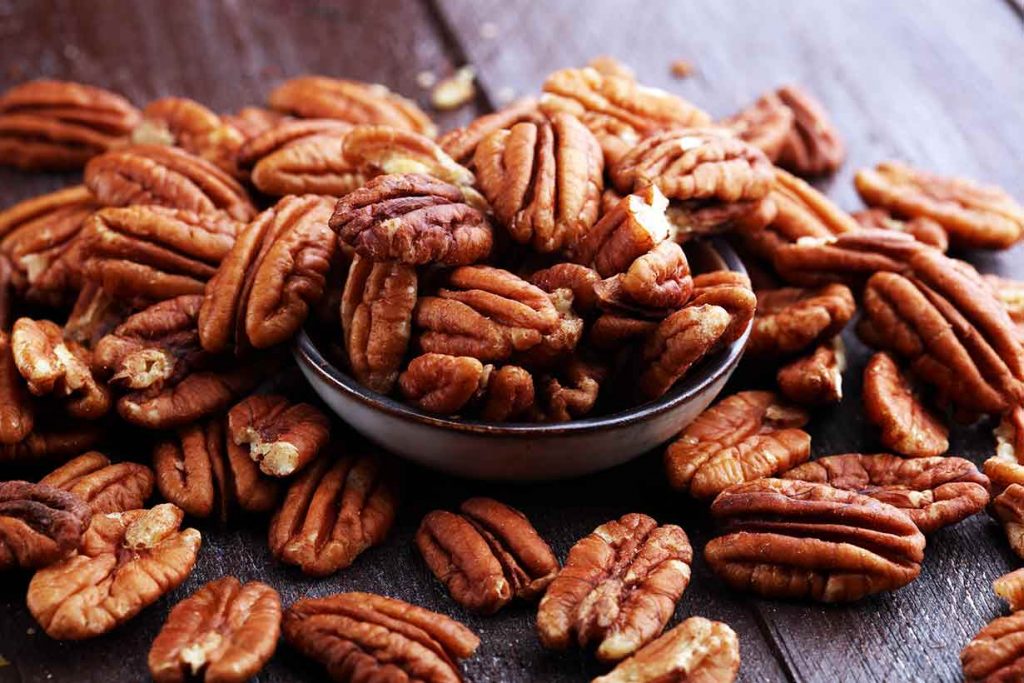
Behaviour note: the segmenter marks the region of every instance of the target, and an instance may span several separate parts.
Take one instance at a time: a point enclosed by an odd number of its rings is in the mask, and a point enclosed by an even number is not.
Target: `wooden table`
[[[113,88],[139,104],[169,94],[193,97],[222,112],[260,101],[282,78],[307,72],[379,81],[426,104],[427,94],[415,84],[419,71],[443,75],[471,63],[482,87],[474,105],[438,118],[443,127],[466,121],[510,95],[535,92],[546,73],[605,53],[633,65],[644,82],[680,93],[720,117],[784,82],[800,82],[823,100],[849,146],[846,166],[824,187],[843,207],[858,207],[850,179],[855,169],[890,157],[999,184],[1024,200],[1024,11],[1015,0],[788,2],[528,2],[524,0],[444,0],[341,3],[314,0],[87,2],[52,0],[4,0],[0,2],[0,87],[37,77],[70,78]],[[125,626],[89,643],[57,643],[39,632],[23,605],[27,577],[4,575],[0,591],[0,681],[133,681],[146,679],[145,657],[169,607],[207,581],[226,573],[268,581],[281,591],[284,602],[348,589],[394,595],[463,620],[480,634],[484,643],[464,671],[475,681],[585,681],[602,671],[586,653],[546,653],[533,632],[534,606],[513,605],[492,618],[475,618],[459,609],[421,563],[411,540],[422,514],[436,507],[452,508],[468,495],[493,495],[524,510],[562,558],[577,539],[608,519],[636,510],[685,527],[698,551],[691,585],[677,608],[677,620],[695,614],[726,621],[741,635],[742,681],[959,680],[958,651],[978,629],[1004,609],[990,589],[991,580],[1017,565],[998,526],[982,514],[930,537],[922,577],[902,590],[847,606],[768,602],[730,593],[712,576],[698,553],[712,532],[704,510],[666,489],[658,452],[613,471],[573,482],[514,486],[459,481],[427,472],[411,471],[398,524],[387,543],[362,555],[353,567],[325,580],[311,580],[270,560],[263,529],[199,524],[204,540],[197,567],[185,584]],[[850,362],[843,405],[817,415],[811,427],[815,455],[879,449],[874,432],[859,412],[860,374],[868,351],[849,334]],[[73,176],[30,176],[0,170],[2,205],[72,182]],[[259,681],[320,680],[321,671],[282,645]],[[991,423],[954,431],[951,450],[980,462],[992,452]],[[1024,250],[967,255],[980,269],[1024,277]],[[697,73],[683,82],[671,79],[668,64],[678,58],[693,60]]]

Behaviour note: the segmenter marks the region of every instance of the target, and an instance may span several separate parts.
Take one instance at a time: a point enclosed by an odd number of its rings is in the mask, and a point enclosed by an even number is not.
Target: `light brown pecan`
[[[285,397],[276,395],[253,395],[235,405],[228,413],[228,435],[235,445],[248,447],[250,456],[264,474],[277,477],[289,476],[302,468],[314,459],[330,438],[330,425],[326,416],[316,407],[306,403],[291,403]]]
[[[110,206],[152,204],[202,213],[224,212],[236,220],[247,221],[255,215],[255,209],[246,191],[241,184],[228,174],[204,159],[177,148],[158,145],[134,145],[129,147],[104,153],[91,160],[85,168],[85,184],[101,203]]]
[[[1001,598],[1006,601],[1012,612],[1017,612],[1024,608],[1024,569],[1017,569],[1002,576],[993,581],[992,587],[994,592]]]
[[[552,293],[559,289],[569,289],[572,293],[572,306],[581,316],[592,312],[597,307],[597,297],[593,287],[602,279],[597,271],[586,266],[573,263],[560,263],[547,268],[536,271],[528,278],[530,283],[539,287],[548,293]]]
[[[1024,282],[990,274],[982,276],[1016,327],[1019,334],[1024,341]]]
[[[595,643],[597,658],[605,662],[617,661],[629,656],[658,636],[674,612],[675,606],[689,582],[693,550],[683,529],[674,525],[658,525],[655,520],[645,515],[633,513],[603,524],[573,546],[562,569],[549,586],[540,604],[536,624],[542,644],[550,649],[566,649],[574,639],[582,648]]]
[[[29,584],[27,602],[29,610],[50,637],[60,640],[78,640],[99,636],[126,622],[186,579],[194,566],[200,543],[200,533],[194,529],[179,530],[184,513],[172,504],[161,504],[147,510],[138,510],[94,516],[77,553],[36,573]]]
[[[89,351],[76,342],[64,340],[62,328],[51,321],[21,318],[15,322],[11,335],[11,349],[15,365],[27,384],[29,391],[36,396],[53,395],[61,399],[68,413],[73,417],[84,419],[99,419],[111,409],[111,397],[108,388],[95,378],[90,367],[92,358]]]
[[[456,161],[467,166],[471,165],[476,149],[483,140],[496,131],[507,130],[519,123],[536,119],[540,116],[536,100],[529,98],[523,98],[512,103],[498,111],[478,117],[466,126],[454,129],[444,134],[438,139],[438,143],[444,151]]]
[[[641,85],[633,79],[602,73],[590,67],[581,69],[564,69],[553,73],[544,81],[540,107],[548,115],[561,110],[574,115],[588,127],[598,140],[604,152],[606,163],[613,164],[631,148],[643,139],[659,131],[683,127],[702,126],[711,122],[708,114],[682,99],[663,91]]]
[[[286,196],[273,207],[263,212],[240,236],[208,283],[198,318],[199,335],[203,348],[213,353],[229,350],[233,341],[235,350],[264,349],[286,342],[296,333],[324,292],[327,276],[336,252],[336,244],[326,223],[330,216],[332,201],[322,195]]]
[[[648,400],[662,396],[695,364],[717,348],[732,321],[732,316],[723,308],[713,305],[691,305],[674,313],[663,320],[645,342],[642,351],[642,359],[646,368],[639,377],[639,393]]]
[[[710,683],[732,683],[738,674],[740,663],[740,653],[737,635],[727,624],[699,617],[690,617],[645,646],[615,667],[610,673],[594,679],[591,683],[656,683],[662,681],[698,681]]]
[[[664,241],[649,252],[637,258],[624,273],[607,278],[592,287],[602,309],[609,310],[623,310],[638,314],[661,313],[653,317],[661,317],[684,306],[690,299],[693,292],[693,279],[690,274],[689,264],[681,247],[676,242]]]
[[[139,111],[122,97],[104,89],[68,81],[37,80],[21,84],[9,89],[0,96],[0,164],[17,167],[26,170],[69,170],[81,168],[90,158],[122,142],[139,120]]]
[[[466,202],[465,193],[459,187],[420,174],[397,174],[378,177],[339,200],[329,226],[336,232],[341,243],[353,248],[360,254],[379,261],[395,260],[411,265],[434,263],[445,265],[464,265],[483,259],[490,253],[493,239],[491,228],[484,214]]]
[[[232,114],[226,114],[222,116],[224,121],[242,133],[245,142],[252,140],[289,118],[287,116],[279,112],[261,107],[247,106]]]
[[[476,179],[473,173],[450,157],[435,141],[421,134],[388,126],[372,125],[356,126],[344,136],[342,153],[345,160],[367,178],[380,175],[413,173],[427,175],[442,181],[464,188],[469,192]]]
[[[327,576],[349,566],[365,550],[383,541],[393,524],[398,504],[398,487],[396,479],[388,464],[367,453],[357,455],[332,452],[314,461],[295,478],[270,524],[268,540],[271,552],[277,560],[300,567],[303,572],[312,576]]]
[[[833,404],[840,402],[842,398],[842,375],[846,368],[846,352],[841,337],[836,336],[831,343],[820,345],[809,355],[797,359],[779,369],[776,379],[780,392],[789,400],[802,405],[813,406]]]
[[[110,295],[120,297],[143,297],[152,300],[161,300],[187,294],[201,294],[244,226],[226,216],[203,214],[157,206],[131,206],[122,208],[107,208],[94,213],[86,222],[79,237],[82,276],[99,284]]]
[[[959,654],[965,680],[969,683],[992,683],[1017,680],[1024,676],[1024,657],[1020,652],[1019,642],[1024,636],[1024,611],[1015,611],[1011,615],[996,618],[980,630]]]
[[[799,175],[820,175],[834,172],[841,164],[845,157],[845,149],[837,131],[832,124],[823,106],[807,92],[795,85],[786,85],[775,91],[782,103],[794,114],[793,125],[776,161],[781,166]]]
[[[904,221],[893,217],[887,210],[880,208],[863,209],[852,214],[853,218],[865,228],[886,229],[906,233],[923,243],[934,247],[943,252],[947,251],[949,244],[948,236],[940,224],[930,218],[923,216],[914,217]]]
[[[626,271],[635,260],[654,249],[659,243],[674,237],[674,229],[665,216],[669,201],[654,184],[634,193],[624,197],[608,210],[579,243],[576,250],[575,260],[586,265],[591,265],[604,279]]]
[[[1024,558],[1024,485],[1015,482],[1007,484],[1010,479],[1005,478],[1001,480],[993,479],[992,483],[997,487],[1006,486],[992,501],[992,513],[1002,524],[1011,550],[1020,558]],[[984,464],[986,475],[990,470],[990,464],[996,458],[992,458]],[[1004,469],[994,469],[996,474],[1005,476],[1008,472]]]
[[[78,548],[92,514],[89,506],[75,495],[44,484],[34,484],[23,481],[0,481],[0,571],[19,568],[32,569],[43,567],[58,561]]]
[[[908,380],[890,355],[882,352],[875,354],[865,367],[862,396],[866,417],[881,430],[881,441],[883,445],[905,456],[918,457],[942,455],[948,448],[948,429],[921,401],[915,394]]]
[[[571,253],[597,220],[603,186],[603,158],[600,146],[590,131],[572,115],[558,112],[550,118],[518,123],[509,129],[494,131],[477,146],[474,161],[481,189],[493,208],[496,218],[509,232],[515,242],[529,245],[540,253],[562,252]]]
[[[851,290],[843,284],[829,284],[814,289],[796,288],[791,287],[771,290],[762,290],[757,293],[757,307],[751,332],[746,349],[748,356],[763,358],[775,358],[803,351],[840,333],[855,313],[856,307]]]
[[[559,563],[551,549],[524,515],[515,509],[489,498],[471,498],[461,503],[458,514],[440,510],[432,511],[424,517],[414,540],[428,566],[437,578],[444,583],[454,600],[467,609],[485,614],[493,614],[515,598],[529,600],[540,596],[559,570]]]
[[[811,599],[826,602],[845,602],[904,586],[919,576],[925,543],[924,535],[903,511],[866,496],[827,485],[794,480],[760,479],[723,490],[711,506],[711,513],[725,533],[706,544],[704,554],[711,569],[732,589],[753,592],[765,598]]]
[[[439,353],[427,353],[413,359],[399,377],[398,383],[402,396],[413,405],[425,411],[440,414],[457,414],[479,393],[485,374],[483,364],[474,357],[448,355]]]
[[[558,289],[548,294],[558,313],[558,320],[553,331],[543,335],[538,344],[514,355],[513,360],[517,363],[533,370],[546,370],[560,364],[573,354],[582,338],[584,330],[584,320],[573,311],[572,304],[573,297],[570,289]]]
[[[413,312],[417,300],[418,288],[417,274],[414,267],[394,262],[375,262],[357,254],[351,263],[341,301],[340,314],[346,352],[352,373],[358,381],[372,390],[386,395],[394,386],[411,337]]]
[[[792,469],[781,476],[786,479],[827,484],[839,489],[860,493],[903,510],[924,534],[930,534],[946,526],[954,524],[982,510],[989,502],[989,480],[970,461],[956,457],[930,457],[907,460],[895,455],[887,454],[864,455],[856,453],[821,457]]]
[[[273,509],[278,497],[278,486],[275,480],[263,476],[245,448],[227,437],[223,418],[219,417],[178,428],[176,436],[158,442],[153,451],[153,466],[156,473],[156,483],[163,497],[181,508],[192,517],[204,518],[216,515],[223,523],[235,508],[248,512],[264,512]]]
[[[458,683],[462,681],[457,662],[471,656],[480,644],[479,638],[466,627],[448,617],[396,599],[365,593],[340,593],[323,598],[298,600],[285,611],[283,622],[284,638],[291,646],[322,664],[331,680],[342,683],[391,679],[423,681],[427,683]]]
[[[1005,413],[992,433],[996,444],[995,454],[984,462],[984,472],[992,482],[994,491],[998,493],[1013,483],[1024,484],[1024,406],[1017,405]]]
[[[257,674],[274,653],[280,633],[282,610],[279,593],[268,585],[254,581],[242,584],[234,576],[227,576],[204,585],[187,598],[175,605],[153,643],[148,656],[148,667],[155,683],[178,683],[190,679],[213,683],[244,683]]]
[[[167,97],[150,102],[142,112],[142,121],[131,133],[132,144],[153,144],[174,145],[210,162],[236,177],[239,173],[236,160],[238,150],[245,140],[245,135],[227,120],[197,102],[187,98]]]
[[[595,70],[603,75],[612,76],[635,80],[636,76],[634,70],[627,65],[610,55],[598,55],[588,61],[586,66]]]
[[[352,126],[339,121],[312,119],[296,121],[287,120],[248,142],[239,152],[239,164],[244,168],[251,166],[251,179],[254,186],[265,194],[279,197],[291,194],[317,194],[340,197],[362,185],[366,180],[342,155],[343,140]]]
[[[697,499],[709,500],[733,484],[775,475],[807,460],[810,453],[810,435],[801,429],[809,420],[809,415],[803,410],[785,403],[772,393],[763,391],[744,391],[725,398],[702,413],[682,431],[665,452],[664,461],[669,484],[675,489],[687,491]]]
[[[800,237],[795,243],[781,244],[773,253],[773,266],[780,276],[787,281],[802,286],[815,286],[835,282],[841,282],[853,286],[859,286],[876,272],[901,272],[907,270],[907,264],[914,254],[927,247],[908,234],[887,230],[863,229],[856,232],[850,232],[828,237]]]
[[[93,281],[86,281],[82,287],[62,331],[65,339],[92,349],[100,339],[108,334],[132,314],[150,305],[149,301],[135,297],[127,298],[111,295]]]
[[[741,337],[747,330],[755,314],[757,299],[751,288],[751,282],[747,275],[734,271],[718,270],[699,274],[693,278],[693,294],[688,306],[714,305],[724,309],[730,315],[730,321],[721,339],[722,343],[732,343]]]
[[[390,91],[384,85],[318,76],[300,76],[286,81],[270,94],[269,103],[275,109],[304,118],[327,118],[340,120],[353,124],[379,124],[420,133],[432,138],[437,130],[428,116],[413,102]]]
[[[719,125],[730,129],[736,136],[762,150],[768,159],[773,162],[777,160],[791,133],[795,118],[793,111],[785,105],[777,93],[771,92],[764,94],[753,103],[735,114],[720,121]]]
[[[862,169],[856,174],[855,182],[858,193],[869,206],[887,209],[898,218],[910,219],[924,217],[935,221],[947,232],[951,245],[962,248],[1006,249],[1019,241],[1024,233],[1024,209],[1009,195],[1000,188],[981,185],[966,179],[926,172],[898,162],[882,162],[873,169]]]
[[[0,331],[0,444],[9,445],[17,444],[25,439],[33,432],[35,424],[35,406],[15,363],[9,335]]]
[[[142,508],[152,493],[154,484],[154,472],[147,466],[131,462],[112,463],[104,454],[94,451],[90,451],[57,468],[41,479],[40,483],[70,492],[88,504],[95,515]]]
[[[41,414],[37,419],[37,427],[20,442],[0,445],[0,463],[9,462],[33,462],[50,459],[66,459],[94,447],[104,435],[104,431],[94,422],[70,422],[65,418],[57,420],[52,418],[44,420]]]

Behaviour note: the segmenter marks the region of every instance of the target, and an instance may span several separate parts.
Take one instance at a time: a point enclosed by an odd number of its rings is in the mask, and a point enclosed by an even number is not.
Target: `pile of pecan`
[[[361,385],[431,413],[492,422],[565,421],[657,400],[715,351],[740,342],[759,386],[723,397],[681,430],[663,454],[667,484],[707,505],[720,533],[703,546],[703,562],[728,587],[767,598],[844,602],[905,586],[920,574],[928,535],[988,508],[1024,559],[1024,283],[981,274],[946,250],[1007,248],[1024,237],[1024,208],[1001,190],[887,161],[857,174],[856,186],[868,209],[849,215],[805,180],[836,171],[846,152],[823,107],[798,87],[785,86],[720,122],[673,94],[641,85],[630,71],[607,59],[550,74],[540,94],[441,135],[418,105],[378,85],[318,76],[293,77],[272,92],[267,105],[221,115],[190,99],[164,98],[139,109],[113,92],[77,83],[33,80],[0,95],[0,163],[26,170],[83,170],[82,182],[0,211],[0,461],[5,468],[47,466],[37,481],[0,481],[0,570],[32,571],[27,606],[48,636],[87,639],[117,628],[189,579],[202,538],[184,519],[265,519],[272,558],[314,577],[330,577],[388,538],[402,495],[400,468],[387,454],[352,439],[319,407],[260,389],[287,361],[284,349],[306,323]],[[597,682],[733,681],[740,666],[738,637],[728,625],[693,615],[672,626],[696,556],[684,528],[634,512],[606,522],[568,548],[554,549],[523,513],[495,499],[478,497],[422,517],[414,545],[453,603],[480,615],[535,601],[538,638],[547,649],[586,648],[609,669]],[[173,607],[148,656],[156,681],[244,681],[258,673],[283,639],[339,681],[456,681],[481,640],[453,618],[386,596],[349,592],[284,605],[273,586],[226,577],[207,583]],[[841,334],[849,327],[877,351],[863,370],[862,408],[877,437],[878,453],[816,454],[808,427],[817,411],[842,400],[846,358]],[[962,652],[965,675],[972,680],[1010,680],[1024,672],[1022,611],[988,625]],[[950,425],[999,418],[996,453],[981,466],[948,453]],[[115,419],[156,434],[149,462],[114,461],[95,449]],[[705,268],[696,245],[711,236],[732,242],[753,275]],[[995,582],[1014,610],[1024,607],[1022,569]]]

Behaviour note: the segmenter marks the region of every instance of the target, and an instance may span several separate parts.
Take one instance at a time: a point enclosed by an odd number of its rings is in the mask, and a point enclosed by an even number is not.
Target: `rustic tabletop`
[[[860,206],[850,182],[855,169],[889,157],[1002,185],[1020,200],[1024,196],[1024,9],[1016,0],[793,2],[612,2],[529,2],[525,0],[447,0],[352,2],[317,0],[139,0],[0,0],[0,88],[36,77],[69,78],[112,88],[140,104],[162,95],[187,95],[223,112],[258,102],[285,77],[309,72],[381,82],[427,105],[427,93],[416,85],[421,70],[442,76],[467,63],[474,67],[480,88],[473,104],[438,118],[443,128],[462,123],[513,95],[536,91],[547,72],[608,53],[631,65],[646,82],[678,93],[721,117],[781,83],[800,82],[824,102],[849,146],[849,160],[822,188],[847,209]],[[685,527],[698,551],[691,584],[677,608],[676,618],[700,615],[728,622],[740,635],[743,681],[960,680],[958,652],[977,630],[1004,609],[989,587],[993,579],[1017,565],[998,526],[982,514],[930,537],[921,578],[904,589],[845,607],[763,601],[730,593],[712,576],[699,553],[712,531],[704,510],[666,488],[657,452],[615,470],[572,482],[525,485],[488,485],[414,470],[408,478],[399,520],[387,543],[360,556],[352,568],[318,581],[271,561],[262,521],[240,527],[199,524],[204,540],[196,569],[184,585],[111,634],[82,644],[53,642],[38,630],[23,604],[27,577],[7,575],[0,584],[0,682],[146,680],[145,655],[170,606],[211,579],[227,574],[267,581],[280,591],[284,602],[346,590],[364,590],[395,596],[459,618],[479,633],[484,644],[463,669],[475,681],[580,681],[600,673],[591,656],[577,652],[557,654],[542,650],[533,630],[534,607],[516,603],[494,617],[473,617],[454,604],[417,556],[411,537],[427,510],[453,506],[469,495],[492,495],[524,510],[560,556],[598,523],[637,510]],[[816,415],[810,428],[815,455],[880,449],[859,408],[860,375],[868,350],[849,334],[850,361],[843,404]],[[0,206],[70,183],[72,176],[23,174],[0,169]],[[320,680],[320,670],[282,645],[258,681]],[[992,451],[991,423],[955,430],[951,451],[979,462]],[[1007,252],[963,254],[983,271],[1024,276],[1024,248]],[[685,80],[673,80],[668,67],[674,59],[692,60],[697,72]],[[123,443],[111,446],[146,462],[149,450]],[[732,385],[749,382],[742,371]],[[284,384],[301,393],[300,381]]]

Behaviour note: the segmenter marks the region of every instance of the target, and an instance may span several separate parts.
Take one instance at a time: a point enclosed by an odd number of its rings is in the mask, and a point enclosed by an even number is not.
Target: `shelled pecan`
[[[468,609],[485,614],[495,613],[514,598],[529,600],[541,595],[559,571],[559,563],[551,549],[524,515],[515,509],[489,498],[470,498],[460,505],[459,514],[438,510],[428,513],[422,521],[415,537],[416,545],[433,574],[445,584],[454,600]]]
[[[498,422],[513,421],[525,416],[534,409],[537,391],[533,376],[524,368],[512,364],[488,372],[484,379],[483,394],[480,414],[483,420]]]
[[[567,289],[557,289],[549,295],[558,315],[558,319],[554,330],[541,336],[539,343],[513,355],[513,362],[535,371],[549,370],[564,363],[576,350],[582,338],[584,330],[584,321],[572,308],[572,292]]]
[[[312,461],[326,444],[330,436],[330,425],[326,416],[316,407],[306,403],[291,403],[285,397],[276,395],[253,395],[235,405],[228,413],[228,436],[235,445],[248,447],[250,457],[264,474],[277,477],[290,476]]]
[[[746,349],[748,356],[762,358],[774,358],[801,352],[840,333],[855,313],[856,307],[852,292],[845,285],[834,283],[811,289],[790,287],[770,290],[762,290],[757,293],[757,305],[753,325]]]
[[[152,101],[142,110],[142,121],[131,133],[132,144],[158,144],[178,146],[190,153],[207,160],[226,172],[235,176],[239,175],[236,158],[239,147],[245,142],[246,136],[229,121],[197,102],[187,98],[167,97]]]
[[[749,277],[742,273],[725,270],[716,270],[693,276],[693,294],[688,306],[713,305],[723,308],[730,315],[730,322],[720,340],[724,343],[732,343],[741,337],[747,330],[755,314],[757,299],[752,289]]]
[[[965,680],[969,683],[1011,681],[1024,677],[1024,659],[1017,645],[1024,633],[1024,611],[1014,611],[1010,616],[997,617],[979,631],[959,654]]]
[[[617,313],[604,313],[593,322],[589,329],[588,341],[594,348],[604,351],[617,350],[634,341],[642,339],[653,334],[659,323],[655,320],[636,318],[628,315]]]
[[[777,90],[776,94],[782,102],[794,115],[793,125],[780,151],[776,162],[781,166],[799,175],[820,175],[834,172],[841,164],[845,157],[845,149],[837,131],[832,124],[823,106],[807,92],[795,85],[787,85]]]
[[[662,242],[675,236],[674,228],[666,218],[668,200],[655,185],[650,185],[617,201],[613,206],[604,212],[600,219],[576,246],[575,260],[579,263],[592,266],[603,279],[625,272],[636,259],[649,252]]]
[[[647,312],[667,314],[684,306],[690,299],[693,292],[693,279],[690,274],[689,264],[681,247],[676,242],[664,241],[645,254],[637,258],[624,273],[607,278],[595,284],[592,288],[601,308],[607,310],[624,310],[643,314]]]
[[[603,524],[573,546],[562,569],[549,586],[539,605],[536,624],[542,644],[549,649],[566,649],[574,639],[581,648],[596,643],[598,659],[605,662],[618,661],[631,655],[659,635],[674,611],[676,604],[689,582],[692,549],[684,531],[676,525],[659,525],[649,516],[633,513]]]
[[[998,301],[1003,307],[1016,327],[1023,340],[1024,338],[1024,282],[994,275],[988,274],[982,276],[984,280],[989,286]]]
[[[850,286],[860,286],[874,274],[880,272],[898,273],[904,272],[910,259],[918,252],[930,248],[914,239],[911,235],[888,230],[862,229],[858,231],[825,237],[806,237],[798,239],[795,243],[782,244],[774,251],[773,266],[783,279],[796,285],[811,287],[831,283],[844,283]]]
[[[907,220],[901,220],[894,217],[886,210],[881,208],[873,208],[859,211],[852,214],[853,218],[865,228],[886,229],[906,233],[912,236],[920,242],[934,247],[943,252],[947,251],[949,244],[949,239],[944,229],[933,219],[923,216],[914,217]]]
[[[465,126],[453,129],[440,136],[438,143],[444,151],[456,161],[464,165],[471,166],[477,148],[483,140],[496,131],[507,130],[519,123],[534,120],[540,117],[536,99],[530,98],[522,98],[495,112],[478,117]]]
[[[690,305],[666,317],[648,337],[642,349],[642,357],[645,367],[639,378],[639,393],[648,400],[657,398],[666,393],[676,381],[688,372],[690,368],[719,346],[732,323],[732,317],[726,309],[712,305]]]
[[[34,569],[46,566],[60,560],[79,547],[92,514],[88,505],[73,494],[45,484],[34,484],[23,481],[0,481],[0,571],[17,568]]]
[[[801,429],[809,420],[809,415],[803,410],[785,403],[769,391],[744,391],[725,398],[702,413],[684,429],[666,451],[664,461],[669,483],[674,489],[687,491],[698,499],[710,499],[731,485],[777,474],[807,460],[810,454],[810,435]]]
[[[471,189],[476,180],[474,173],[453,159],[432,139],[419,133],[381,125],[362,125],[354,128],[345,135],[342,147],[342,154],[346,162],[358,170],[366,178],[392,174],[422,174],[461,187],[468,195],[476,191]]]
[[[102,453],[90,451],[65,463],[41,479],[39,483],[68,491],[88,504],[94,514],[113,513],[142,508],[152,493],[154,484],[154,472],[147,466],[132,462],[113,463]]]
[[[537,402],[536,409],[538,418],[550,422],[565,422],[583,417],[594,409],[602,385],[608,377],[609,370],[606,365],[591,359],[585,359],[577,355],[572,357],[552,375],[544,376],[537,389]]]
[[[840,403],[842,396],[842,375],[846,368],[846,352],[841,337],[835,337],[831,343],[819,345],[811,354],[797,359],[779,369],[775,379],[783,396],[797,404],[812,406]]]
[[[722,126],[729,129],[742,140],[760,149],[771,162],[776,162],[792,131],[795,119],[793,110],[786,106],[776,92],[769,92],[764,94],[751,104],[733,115],[718,122]]]
[[[282,626],[285,639],[293,648],[323,664],[331,680],[341,683],[390,679],[399,680],[421,680],[433,683],[457,683],[462,680],[457,662],[473,655],[480,643],[479,638],[468,628],[448,617],[396,599],[368,593],[339,593],[322,598],[297,600],[285,612]]]
[[[917,457],[941,455],[948,449],[948,429],[921,401],[914,393],[908,380],[890,355],[882,352],[874,354],[865,368],[862,396],[866,417],[881,429],[881,441],[884,446],[908,457]]]
[[[261,135],[288,118],[285,114],[269,109],[255,106],[246,106],[233,113],[222,115],[224,121],[242,133],[245,143]]]
[[[925,543],[924,536],[911,519],[899,509],[863,495],[822,484],[780,479],[760,479],[723,490],[710,507],[724,534],[705,545],[705,558],[713,571],[732,589],[753,592],[765,598],[811,599],[826,602],[845,602],[904,586],[919,576]]]
[[[64,338],[90,349],[94,347],[100,339],[110,333],[131,315],[149,306],[151,302],[136,297],[124,298],[107,293],[97,282],[86,280],[81,288],[63,329]]]
[[[50,637],[59,640],[79,640],[99,636],[126,622],[185,580],[193,569],[200,544],[200,533],[194,529],[179,530],[184,513],[172,504],[161,504],[147,510],[138,510],[94,516],[78,551],[65,559],[38,571],[29,584],[27,598],[28,609]]]
[[[1017,483],[1011,483],[992,499],[992,513],[1002,525],[1011,549],[1019,558],[1024,558],[1024,485]],[[1005,484],[1005,482],[997,482],[993,479],[993,484]],[[989,472],[989,466],[986,462],[985,472]]]
[[[294,194],[318,194],[340,197],[362,185],[366,179],[342,156],[343,140],[352,126],[340,121],[321,119],[285,120],[259,136],[247,142],[239,151],[238,163],[243,168],[251,168],[251,179],[254,186],[265,194],[278,197]]]
[[[176,683],[191,679],[223,683],[244,683],[258,673],[274,653],[280,633],[282,610],[279,593],[267,584],[255,581],[242,584],[232,575],[205,584],[191,595],[175,605],[153,643],[148,656],[148,667],[155,683]]]
[[[586,315],[594,311],[597,305],[597,297],[594,288],[601,278],[597,271],[592,268],[583,265],[572,263],[559,263],[547,268],[536,271],[529,276],[528,281],[550,294],[559,289],[569,289],[572,293],[572,306],[580,315]]]
[[[92,157],[122,142],[140,119],[138,110],[122,97],[104,89],[68,81],[36,80],[17,85],[0,95],[0,164],[16,167],[25,170],[71,170],[80,168]]]
[[[13,445],[23,441],[33,432],[35,424],[35,408],[34,401],[28,391],[16,365],[11,346],[10,336],[4,332],[0,332],[0,444]]]
[[[485,370],[484,365],[477,358],[436,353],[426,353],[411,360],[398,379],[398,385],[402,395],[407,401],[425,411],[440,414],[458,414],[480,390]]]
[[[67,458],[83,452],[95,446],[104,435],[104,431],[94,422],[70,422],[65,418],[60,420],[60,427],[55,426],[53,419],[40,419],[44,416],[37,416],[37,424],[34,430],[19,442],[0,445],[0,463],[8,462],[25,463],[51,459]]]
[[[1006,574],[994,580],[992,584],[993,590],[999,597],[1006,601],[1012,612],[1020,611],[1024,606],[1024,569],[1017,569]]]
[[[984,472],[991,480],[994,492],[998,493],[1015,483],[1024,485],[1024,406],[1016,406],[1003,415],[993,434],[996,445],[995,454],[984,462]]]

